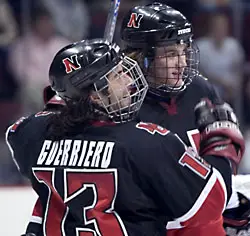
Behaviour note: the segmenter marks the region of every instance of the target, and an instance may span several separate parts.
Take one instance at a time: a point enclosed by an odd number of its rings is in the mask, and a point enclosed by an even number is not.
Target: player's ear
[[[90,95],[90,100],[95,103],[99,103],[100,102],[100,98],[97,94],[96,92],[92,92]]]
[[[91,93],[90,96],[90,101],[97,104],[101,106],[103,106],[103,104],[108,104],[109,102],[108,96],[107,96],[104,94],[100,92],[95,92],[95,91]]]

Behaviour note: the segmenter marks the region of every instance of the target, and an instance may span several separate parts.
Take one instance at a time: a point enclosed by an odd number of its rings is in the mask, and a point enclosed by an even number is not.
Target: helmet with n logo
[[[139,14],[134,12],[132,12],[130,16],[129,22],[127,23],[127,27],[132,28],[130,27],[135,28],[139,28],[140,26],[140,21],[142,20],[143,16],[143,14]]]
[[[176,96],[179,92],[183,91],[186,87],[199,73],[198,69],[199,57],[199,51],[192,39],[193,33],[192,25],[182,13],[168,5],[155,2],[155,3],[133,7],[125,16],[123,19],[121,30],[121,38],[124,42],[125,48],[124,52],[129,56],[136,60],[142,68],[149,85],[149,94],[160,97]]]
[[[65,66],[65,70],[67,74],[72,72],[73,71],[77,70],[81,68],[81,66],[78,61],[78,58],[76,54],[73,55],[69,57],[64,58],[62,61]]]
[[[91,40],[86,40],[69,45],[60,50],[55,56],[51,64],[49,72],[49,77],[52,89],[62,98],[66,101],[66,105],[69,100],[76,104],[80,101],[85,100],[85,102],[94,106],[96,111],[103,116],[107,116],[115,122],[126,122],[135,118],[143,101],[147,91],[148,85],[144,76],[137,62],[126,56],[122,53],[119,46],[114,43],[111,43],[103,39],[93,39]]]
[[[127,13],[122,22],[121,35],[122,40],[128,45],[135,48],[141,48],[147,46],[150,42],[151,46],[167,45],[177,43],[180,41],[189,41],[192,36],[193,36],[192,27],[184,15],[183,15],[178,11],[167,5],[159,3],[155,3],[142,6],[137,6],[133,8]]]
[[[105,74],[121,61],[122,55],[119,47],[114,44],[111,44],[102,39],[94,39],[92,40],[85,40],[71,44],[65,47],[58,52],[55,56],[51,64],[49,71],[49,77],[51,84],[51,88],[59,94],[63,98],[70,99],[81,96],[81,91],[92,85],[102,76]]]

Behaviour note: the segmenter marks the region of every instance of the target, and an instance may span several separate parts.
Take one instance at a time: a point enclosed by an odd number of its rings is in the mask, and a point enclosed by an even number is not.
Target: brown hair
[[[76,132],[76,126],[77,126],[81,125],[82,129],[81,128],[81,132],[89,125],[91,121],[96,120],[98,117],[95,111],[95,105],[91,102],[89,94],[90,94],[90,91],[86,92],[82,97],[77,100],[70,100],[66,101],[65,100],[66,104],[60,111],[60,112],[54,114],[50,119],[48,128],[49,132],[48,138],[52,139],[53,140],[58,140],[65,136],[65,135],[69,135],[75,132]]]

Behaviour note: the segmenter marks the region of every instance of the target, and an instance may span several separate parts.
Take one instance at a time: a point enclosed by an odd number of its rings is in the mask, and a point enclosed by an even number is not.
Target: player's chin
[[[178,87],[183,85],[183,79],[181,78],[169,78],[168,83],[169,86],[174,87]]]
[[[130,106],[132,101],[131,102],[131,97],[127,97],[123,98],[120,102],[120,107],[122,108],[126,108]]]

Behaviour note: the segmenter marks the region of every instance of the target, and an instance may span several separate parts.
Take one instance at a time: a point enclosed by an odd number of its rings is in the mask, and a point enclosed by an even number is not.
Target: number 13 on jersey
[[[82,211],[78,215],[83,215],[81,222],[76,222],[76,223],[87,227],[79,227],[75,229],[76,236],[107,236],[111,235],[122,236],[126,236],[127,233],[122,221],[119,216],[114,210],[114,205],[117,193],[117,169],[86,170],[76,169],[65,169],[63,174],[64,182],[63,189],[58,190],[55,185],[55,168],[33,168],[33,173],[38,182],[43,184],[48,187],[49,192],[45,212],[43,227],[43,235],[65,236],[65,222],[70,211],[73,216],[76,210],[69,207],[71,201],[76,200],[89,188],[92,192],[93,197],[92,202],[89,206],[77,206],[78,211]],[[64,192],[64,196],[62,198],[59,192]]]
[[[198,152],[199,154],[200,138],[200,134],[197,128],[196,130],[191,130],[187,131],[188,138],[190,143],[192,147],[188,148],[188,149],[183,155],[180,159],[179,162],[182,166],[186,166],[187,167],[202,178],[206,179],[209,174],[211,170],[211,166],[203,159],[199,157]]]

